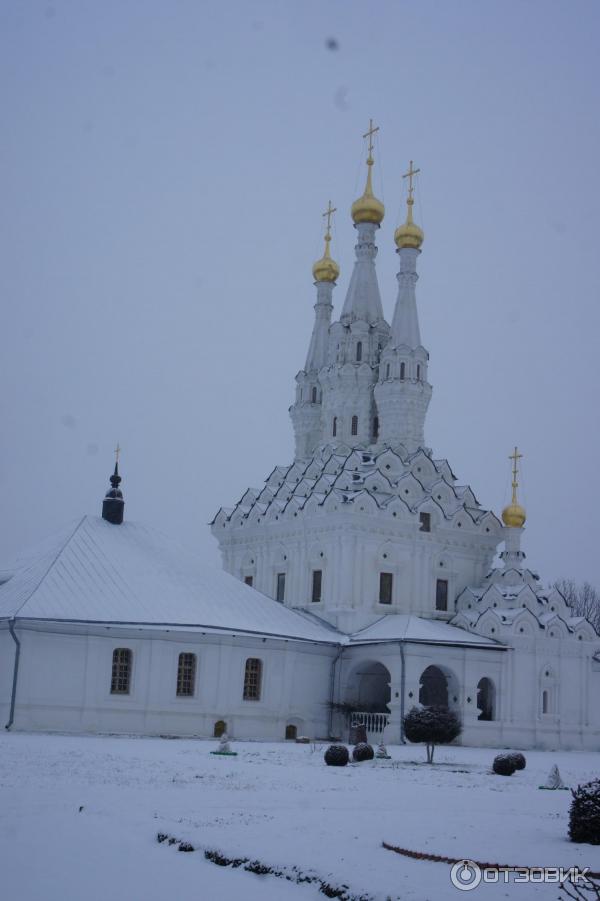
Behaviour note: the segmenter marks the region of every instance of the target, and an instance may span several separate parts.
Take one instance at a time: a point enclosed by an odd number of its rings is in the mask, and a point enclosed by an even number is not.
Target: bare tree
[[[600,634],[600,592],[588,582],[576,583],[574,579],[560,578],[554,582],[553,586],[562,594],[572,611],[573,616],[583,616],[593,625],[596,631]]]

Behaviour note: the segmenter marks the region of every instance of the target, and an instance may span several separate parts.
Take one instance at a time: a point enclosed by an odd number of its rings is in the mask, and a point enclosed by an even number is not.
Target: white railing
[[[390,714],[379,712],[352,712],[351,717],[351,725],[356,726],[360,725],[366,727],[367,733],[377,733],[382,734],[389,722]]]

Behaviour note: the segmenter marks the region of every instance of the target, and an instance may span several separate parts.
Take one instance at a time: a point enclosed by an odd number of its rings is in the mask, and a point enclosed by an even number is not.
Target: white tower
[[[319,371],[327,364],[330,325],[333,308],[332,295],[339,273],[339,265],[330,257],[331,227],[331,216],[336,211],[329,200],[327,211],[323,215],[327,220],[324,256],[313,265],[313,274],[317,291],[317,298],[315,306],[315,320],[304,369],[296,374],[296,400],[289,410],[295,434],[295,459],[304,460],[311,456],[321,439],[322,402],[322,391],[318,377]]]
[[[367,164],[368,170],[366,185],[363,195],[352,204],[351,213],[358,235],[354,267],[340,319],[330,327],[328,365],[320,371],[319,379],[323,390],[322,411],[322,443],[341,444],[351,447],[372,445],[377,439],[378,425],[373,393],[381,349],[387,342],[389,335],[389,325],[385,322],[375,267],[376,252],[375,233],[384,217],[384,204],[374,196],[372,188],[373,136],[378,130],[371,121],[369,131],[363,136],[369,139]]]
[[[411,161],[408,173],[404,176],[409,178],[406,222],[397,229],[394,236],[400,261],[400,269],[397,276],[398,292],[390,339],[381,356],[378,382],[375,391],[380,426],[379,442],[392,446],[403,445],[410,454],[424,445],[424,424],[432,390],[427,380],[428,354],[421,342],[416,301],[416,285],[418,278],[416,264],[424,237],[423,231],[413,222],[413,178],[420,170],[415,170]]]

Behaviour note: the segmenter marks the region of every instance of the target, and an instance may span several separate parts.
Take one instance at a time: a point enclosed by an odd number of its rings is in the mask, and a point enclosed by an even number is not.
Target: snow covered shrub
[[[492,766],[494,773],[505,776],[509,776],[513,774],[517,768],[513,755],[507,754],[500,754],[495,757]]]
[[[427,752],[427,762],[432,763],[435,745],[449,743],[459,736],[462,730],[462,725],[457,715],[446,707],[433,706],[419,708],[413,707],[404,718],[404,732],[407,739],[412,742],[426,743]]]
[[[374,757],[374,751],[372,746],[366,742],[358,742],[353,749],[352,754],[353,761],[358,762],[362,762],[368,760],[372,760]]]
[[[571,804],[569,820],[569,836],[572,841],[600,845],[600,778],[583,785],[579,785],[576,789],[572,789],[573,800]]]
[[[526,765],[526,758],[522,753],[518,752],[514,752],[509,755],[513,760],[516,770],[521,770],[525,769]]]
[[[349,760],[349,756],[348,749],[343,745],[332,745],[327,748],[324,757],[325,763],[329,766],[344,766],[348,764]]]

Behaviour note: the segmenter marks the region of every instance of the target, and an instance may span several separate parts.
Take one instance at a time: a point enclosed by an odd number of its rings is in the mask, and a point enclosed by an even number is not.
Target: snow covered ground
[[[392,761],[375,761],[338,769],[323,765],[323,745],[236,743],[237,758],[210,756],[216,744],[202,741],[9,733],[0,736],[0,897],[17,901],[179,901],[183,899],[277,901],[323,899],[317,888],[213,865],[199,853],[182,853],[155,840],[158,832],[168,833],[202,848],[214,848],[230,856],[254,858],[273,866],[296,866],[338,885],[347,884],[355,895],[416,901],[458,901],[463,897],[486,899],[556,899],[557,886],[483,885],[467,894],[451,885],[448,864],[406,859],[382,848],[382,841],[420,851],[525,866],[588,866],[600,870],[600,848],[568,842],[567,826],[570,792],[538,791],[552,764],[558,763],[565,783],[574,785],[600,775],[598,754],[527,752],[528,768],[506,779],[489,773],[494,751],[455,747],[437,748],[435,765],[425,765],[422,746],[392,747]]]

